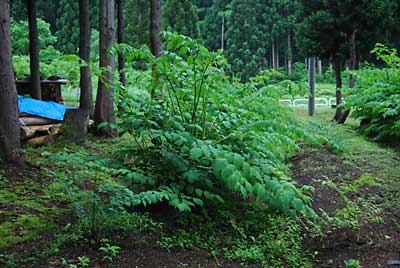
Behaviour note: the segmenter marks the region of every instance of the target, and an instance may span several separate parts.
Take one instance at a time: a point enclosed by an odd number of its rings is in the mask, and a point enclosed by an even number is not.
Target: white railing
[[[283,99],[279,100],[279,102],[285,105],[295,107],[304,107],[308,106],[308,99],[304,98],[300,98],[298,99],[293,99],[295,100],[287,99]],[[336,105],[336,98],[315,98],[315,106],[318,107],[332,107]]]

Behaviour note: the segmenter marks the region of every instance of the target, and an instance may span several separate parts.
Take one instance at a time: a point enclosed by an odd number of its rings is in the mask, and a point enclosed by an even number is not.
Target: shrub
[[[390,49],[378,43],[373,51],[377,56],[377,58],[383,60],[388,66],[383,69],[376,69],[368,68],[358,73],[356,87],[349,91],[350,96],[346,97],[347,107],[353,107],[353,116],[361,120],[361,124],[360,129],[368,135],[372,136],[377,140],[387,139],[393,137],[400,137],[400,59],[395,49]]]
[[[310,139],[302,129],[290,122],[288,111],[272,97],[275,93],[269,86],[259,86],[253,82],[242,84],[229,81],[222,69],[226,62],[223,56],[216,52],[210,52],[197,41],[176,34],[165,33],[166,50],[160,58],[155,59],[147,48],[133,49],[126,46],[117,46],[113,51],[125,51],[127,60],[146,59],[157,78],[147,88],[162,88],[163,94],[154,99],[130,95],[125,91],[120,91],[120,119],[119,126],[122,135],[128,135],[134,139],[135,143],[120,151],[121,167],[116,173],[132,189],[136,189],[138,193],[132,196],[132,205],[140,204],[146,205],[164,201],[181,211],[190,211],[193,206],[202,206],[207,202],[218,203],[238,194],[244,199],[253,198],[266,202],[273,208],[294,216],[298,212],[313,212],[308,206],[310,198],[285,175],[285,161],[297,148],[296,141],[300,139]]]

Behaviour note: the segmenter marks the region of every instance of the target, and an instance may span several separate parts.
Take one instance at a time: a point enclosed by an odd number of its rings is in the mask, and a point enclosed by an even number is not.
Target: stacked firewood
[[[21,138],[24,141],[28,144],[40,145],[41,144],[47,144],[52,141],[54,137],[60,130],[61,125],[60,121],[48,119],[42,117],[34,116],[27,114],[20,114],[19,121],[20,122]]]

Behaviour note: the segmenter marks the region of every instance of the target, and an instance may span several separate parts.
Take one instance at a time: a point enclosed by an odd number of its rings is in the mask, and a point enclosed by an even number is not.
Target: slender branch
[[[172,82],[164,69],[164,67],[162,70],[163,74],[170,85],[173,92],[174,93],[178,108],[182,121],[182,122],[186,122],[185,121],[182,110],[177,94],[176,90]]]
[[[196,66],[195,57],[193,57],[193,71],[194,89],[194,98],[193,102],[192,117],[192,124],[195,124],[197,109],[197,98],[198,98],[201,96],[197,97],[197,90],[196,73]],[[197,55],[196,56],[197,58]]]

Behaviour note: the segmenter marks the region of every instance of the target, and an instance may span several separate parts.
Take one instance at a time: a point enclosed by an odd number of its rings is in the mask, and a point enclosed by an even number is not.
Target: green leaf
[[[241,185],[240,186],[240,191],[243,197],[246,198],[247,197],[247,193],[246,188]]]
[[[251,170],[250,164],[249,164],[246,162],[244,162],[242,168],[244,176],[249,177],[250,173],[250,168]]]
[[[194,198],[192,199],[194,203],[200,206],[203,206],[204,204],[202,200],[197,198]]]
[[[182,46],[179,51],[180,54],[186,54],[188,50],[187,47],[183,46]]]
[[[215,199],[222,203],[226,202],[223,200],[225,199],[223,199],[218,195],[214,195]]]
[[[207,145],[202,145],[201,148],[203,153],[205,157],[210,158],[211,154],[211,152],[208,147]]]
[[[225,180],[233,174],[233,169],[231,165],[227,165],[229,166],[224,167],[221,174],[222,179]]]
[[[245,183],[245,187],[247,191],[248,192],[252,192],[253,191],[253,187],[250,183],[246,181]]]
[[[298,211],[302,211],[304,209],[304,205],[303,201],[299,198],[294,198],[292,201],[293,207]]]
[[[255,194],[258,198],[263,199],[265,198],[265,188],[262,184],[258,183],[253,187],[253,191],[255,191]]]
[[[234,189],[235,185],[239,180],[240,176],[241,175],[236,172],[233,173],[233,174],[226,178],[226,182],[229,188]]]
[[[189,56],[187,59],[187,61],[191,66],[194,62],[194,60],[192,56]]]
[[[201,189],[197,188],[196,187],[195,192],[200,198],[202,196],[203,192]]]
[[[203,152],[201,148],[194,148],[190,150],[190,158],[193,160],[195,160],[201,157],[203,153]]]
[[[221,174],[222,169],[223,170],[227,163],[226,159],[220,158],[216,158],[218,159],[215,159],[213,166],[213,170],[215,175],[218,176],[222,175]]]
[[[243,165],[244,161],[243,157],[239,156],[241,155],[235,154],[233,160],[233,164],[239,169],[241,169]]]
[[[98,129],[100,129],[105,128],[109,126],[109,123],[107,122],[102,122],[98,125]]]
[[[189,211],[191,210],[188,204],[184,203],[177,203],[176,206],[177,209],[181,212]]]

